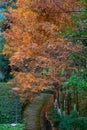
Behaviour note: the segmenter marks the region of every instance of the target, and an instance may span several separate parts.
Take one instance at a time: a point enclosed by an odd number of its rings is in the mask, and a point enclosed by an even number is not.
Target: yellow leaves
[[[33,51],[28,50],[27,55],[26,53],[26,58],[31,58],[33,55]]]
[[[15,48],[11,47],[6,44],[4,47],[3,54],[8,55],[6,56],[11,57],[14,52],[15,52]]]
[[[15,35],[18,39],[19,36],[22,36],[22,32],[23,33],[20,27],[16,26],[14,26],[13,25],[12,30],[14,33],[14,37]]]
[[[21,8],[29,7],[29,1],[31,0],[17,0],[17,3],[18,7],[23,7]]]
[[[31,17],[35,15],[35,13],[27,9],[23,12],[22,16],[23,14],[23,17],[27,18]]]
[[[31,89],[33,90],[31,91],[36,92],[46,90],[49,88],[46,86],[39,85],[41,86],[37,86]]]
[[[16,52],[11,56],[10,60],[10,64],[11,66],[16,65],[18,67],[22,65],[20,64],[22,64],[25,57],[26,57],[25,53],[21,52],[22,51],[18,51]]]
[[[46,81],[42,80],[41,79],[42,83],[42,84],[39,83],[39,79],[38,81],[37,79],[34,75],[30,73],[20,72],[13,72],[15,76],[15,78],[11,81],[9,83],[14,85],[12,86],[18,86],[22,92],[26,90],[31,90],[29,91],[35,92],[47,89],[48,88],[50,88],[46,86]]]
[[[28,18],[30,13],[27,11],[28,12],[23,12],[23,16],[24,18]]]
[[[35,81],[35,77],[31,74],[23,72],[18,72],[20,73],[14,73],[15,77],[11,82],[15,85],[16,83],[17,85],[17,86],[21,88],[21,91],[25,91],[23,90],[28,89],[32,90],[32,86],[31,83]]]
[[[26,33],[23,33],[23,40],[24,44],[27,43],[29,44],[31,40],[31,37],[30,37],[28,32],[24,32]]]

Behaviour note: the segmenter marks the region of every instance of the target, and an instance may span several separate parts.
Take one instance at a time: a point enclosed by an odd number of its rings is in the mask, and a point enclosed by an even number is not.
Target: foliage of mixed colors
[[[25,94],[26,90],[30,95],[31,91],[35,92],[43,90],[54,87],[58,95],[57,100],[59,109],[62,105],[62,109],[69,115],[64,117],[61,119],[58,117],[61,120],[59,126],[61,130],[70,130],[72,129],[85,130],[87,129],[86,125],[87,121],[86,117],[74,117],[70,114],[73,106],[76,106],[76,110],[82,112],[79,114],[84,116],[85,112],[81,111],[80,107],[83,109],[86,109],[86,98],[83,103],[83,98],[87,96],[82,96],[87,90],[87,0],[64,0],[66,1],[58,0],[17,0],[17,2],[11,5],[13,6],[8,8],[8,13],[5,13],[7,19],[6,23],[7,27],[5,30],[4,34],[6,41],[6,45],[5,43],[4,50],[2,44],[0,45],[3,50],[3,55],[6,55],[9,59],[6,60],[6,57],[1,55],[0,71],[1,77],[1,81],[8,81],[9,72],[15,76],[10,82],[13,86],[15,85],[19,87],[21,91]],[[64,102],[66,99],[67,108],[68,109],[64,108]],[[60,94],[62,99],[62,103],[60,100]],[[81,106],[81,104],[85,104],[83,108]],[[4,65],[8,64],[8,67]],[[10,64],[11,70],[9,67]],[[5,66],[4,68],[1,66]],[[2,61],[5,60],[5,62]],[[58,121],[57,124],[58,126]]]

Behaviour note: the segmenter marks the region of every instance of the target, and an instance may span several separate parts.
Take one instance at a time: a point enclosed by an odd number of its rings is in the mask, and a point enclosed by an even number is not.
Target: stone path
[[[39,104],[43,101],[46,96],[48,96],[48,94],[41,94],[35,98],[33,102],[29,105],[27,107],[24,112],[24,117],[23,121],[26,126],[26,130],[37,130],[36,123],[36,116],[40,106]]]

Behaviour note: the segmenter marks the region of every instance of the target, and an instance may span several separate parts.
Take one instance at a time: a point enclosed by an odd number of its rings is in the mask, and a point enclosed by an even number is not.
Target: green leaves
[[[82,2],[87,2],[87,0],[79,0]]]
[[[0,34],[0,54],[2,52],[5,42],[5,38]]]
[[[79,80],[77,76],[75,75],[73,76],[71,76],[70,79],[68,79],[65,83],[66,86],[67,84],[67,87],[77,87],[78,86],[78,82]]]
[[[13,88],[9,85],[5,83],[0,83],[0,124],[6,123],[10,124],[8,123],[12,123],[15,122],[15,96],[13,94],[11,89]],[[19,120],[17,121],[21,122],[21,111],[22,103],[19,101],[18,109],[19,113],[19,117],[18,115]],[[2,130],[1,128],[0,130]]]
[[[10,79],[11,77],[10,73],[11,69],[9,65],[9,61],[7,57],[6,56],[1,54],[0,57],[0,72],[2,75],[0,79],[0,82],[6,81]]]
[[[24,125],[22,124],[18,124],[15,126],[10,125],[12,124],[2,124],[4,125],[0,125],[0,130],[24,130]]]
[[[56,109],[51,109],[50,114],[50,118],[58,127],[58,123],[59,124],[61,120],[61,116],[59,115],[58,114],[58,113]]]
[[[71,115],[67,116],[64,117],[62,121],[61,121],[59,126],[60,128],[60,130],[74,130],[72,129],[79,130],[86,130],[87,128],[87,118],[79,117],[80,118],[76,117],[72,117],[72,113]]]
[[[50,113],[51,117],[50,116],[51,119],[54,123],[57,128],[61,130],[74,130],[72,129],[79,130],[86,130],[87,128],[87,118],[83,117],[78,117],[78,113],[75,111],[73,111],[69,114],[71,115],[66,115],[62,117],[59,116],[57,112],[57,110],[53,109],[53,111],[52,109]]]
[[[62,24],[63,31],[60,31],[55,33],[56,35],[60,35],[68,38],[69,37],[71,36],[69,35],[72,35],[74,31],[74,30],[67,25],[66,24]]]
[[[61,76],[64,76],[65,74],[65,69],[63,67],[60,73]]]
[[[69,88],[80,90],[87,90],[87,81],[82,77],[78,77],[78,75],[72,75],[65,83],[66,87]]]

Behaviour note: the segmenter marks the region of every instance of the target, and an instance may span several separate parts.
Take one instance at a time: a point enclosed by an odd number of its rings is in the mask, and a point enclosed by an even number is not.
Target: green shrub
[[[50,118],[54,123],[55,127],[59,129],[60,130],[87,130],[87,118],[85,117],[78,117],[78,113],[75,111],[71,112],[71,114],[69,115],[62,116],[58,115],[57,110],[56,109],[52,109],[50,112]]]
[[[0,130],[24,130],[24,125],[22,124],[18,124],[15,126],[13,126],[9,124],[2,124],[4,125],[0,125]]]
[[[61,130],[87,130],[87,118],[80,117],[76,118],[72,118],[69,116],[65,116],[62,121],[61,121],[59,125],[60,129]]]
[[[86,95],[85,99],[83,99],[80,103],[80,104],[79,110],[80,108],[79,112],[80,110],[80,115],[86,117],[87,117],[87,97]]]
[[[58,109],[53,109],[53,107],[50,111],[50,118],[54,123],[54,124],[56,128],[59,124],[61,120],[60,114],[59,116],[57,110]]]
[[[4,124],[9,123],[7,124],[12,123],[16,122],[15,121],[15,98],[12,92],[12,90],[11,86],[4,83],[0,83],[0,124]],[[21,112],[22,104],[19,100],[18,107],[18,122],[21,122]]]
[[[58,127],[60,127],[60,130],[87,130],[87,118],[83,117],[78,117],[78,113],[75,111],[71,112],[71,113],[72,114],[64,116],[61,121]]]
[[[2,53],[3,48],[6,41],[3,35],[0,34],[0,53]],[[0,24],[1,24],[1,23],[0,22]]]
[[[11,66],[10,68],[9,64],[10,63],[9,60],[5,55],[1,54],[0,54],[0,82],[6,82],[12,78],[12,75],[10,74],[11,70]]]

